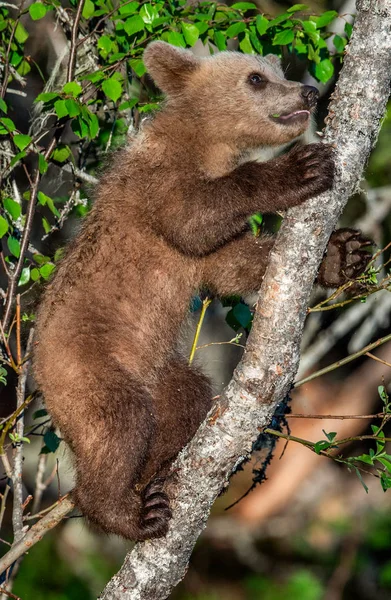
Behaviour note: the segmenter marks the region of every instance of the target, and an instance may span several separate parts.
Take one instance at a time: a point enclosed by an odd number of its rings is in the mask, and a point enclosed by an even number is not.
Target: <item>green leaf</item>
[[[219,50],[222,51],[226,50],[227,47],[225,35],[224,33],[218,30],[214,30],[213,38],[216,45]]]
[[[129,61],[129,65],[134,71],[138,77],[140,77],[144,74],[146,73],[146,68],[142,60],[140,59],[132,59],[130,60]]]
[[[247,54],[255,54],[255,52],[253,48],[249,37],[249,34],[250,33],[246,32],[242,40],[240,41],[239,46],[242,51],[243,52]]]
[[[124,18],[131,14],[135,13],[139,5],[139,2],[135,1],[134,1],[120,7],[118,11],[122,18]]]
[[[290,18],[290,14],[287,12],[285,12],[269,22],[269,27],[272,27],[277,25]]]
[[[335,47],[338,53],[342,53],[343,52],[347,42],[347,40],[338,35],[335,35],[333,38],[333,44]]]
[[[51,156],[51,159],[61,163],[66,161],[68,157],[69,157],[71,153],[69,148],[66,146],[61,146],[63,147],[59,147],[54,150]]]
[[[320,82],[325,83],[333,76],[334,71],[334,67],[330,60],[331,59],[325,59],[321,61],[315,67],[315,74],[317,78]]]
[[[61,441],[54,431],[48,430],[45,434],[43,438],[45,444],[49,451],[54,453],[57,449],[59,446]]]
[[[345,23],[344,30],[347,35],[347,36],[349,40],[352,34],[353,28],[352,24],[349,23]]]
[[[388,395],[386,389],[383,385],[379,386],[378,387],[378,393],[381,399],[384,404],[388,404],[388,399],[389,401]]]
[[[83,9],[82,14],[83,18],[88,19],[94,14],[95,9],[94,2],[93,4],[92,0],[86,0]]]
[[[244,328],[248,327],[252,320],[252,314],[248,306],[244,303],[240,302],[233,307],[233,315],[240,325]]]
[[[10,167],[12,167],[20,160],[26,156],[26,151],[22,151],[15,155],[11,161],[10,162]]]
[[[332,10],[331,11],[327,11],[320,16],[319,17],[311,16],[311,20],[315,22],[317,26],[318,29],[322,28],[326,26],[337,17],[338,17],[338,13],[336,11]]]
[[[24,44],[24,42],[28,39],[29,35],[28,33],[19,20],[15,32],[15,38],[20,44]]]
[[[380,477],[381,481],[382,488],[384,492],[391,488],[391,477],[390,477],[383,472],[382,472]]]
[[[322,430],[324,434],[329,441],[329,442],[333,442],[337,434],[337,432],[332,432],[328,433],[324,430]]]
[[[78,137],[83,138],[88,136],[89,134],[89,122],[88,122],[83,118],[79,116],[78,118],[72,121],[71,126],[73,131]]]
[[[204,34],[209,28],[209,26],[207,22],[203,22],[197,21],[196,23],[195,21],[195,26],[198,28],[200,35]]]
[[[26,285],[29,281],[30,279],[30,267],[25,267],[24,269],[23,267],[21,274],[18,284],[20,286]]]
[[[6,102],[1,98],[0,99],[0,110],[4,112],[5,113],[7,113],[8,109]]]
[[[35,1],[29,7],[29,13],[31,18],[35,21],[40,19],[44,17],[45,16],[48,9],[43,3]]]
[[[97,117],[96,114],[90,112],[89,117],[90,122],[89,127],[90,134],[91,140],[95,138],[99,132],[99,122]]]
[[[331,445],[330,442],[322,440],[316,443],[315,443],[313,448],[315,452],[319,455],[321,454],[321,452],[326,450],[330,448]]]
[[[2,383],[4,385],[8,384],[7,383],[7,370],[0,366],[0,383]]]
[[[74,117],[79,115],[80,113],[80,107],[78,103],[75,100],[71,99],[66,99],[65,102],[66,109],[67,111],[69,116],[73,118]]]
[[[256,28],[260,36],[264,35],[269,26],[269,20],[262,15],[257,15],[256,20]]]
[[[107,54],[111,51],[113,45],[112,41],[108,35],[104,35],[99,38],[99,39],[97,44],[98,48],[102,50]]]
[[[126,33],[130,36],[140,31],[144,31],[145,25],[143,19],[138,15],[136,15],[126,20],[124,24],[124,29]]]
[[[40,265],[50,262],[50,257],[39,254],[37,253],[33,255],[33,258],[36,263],[36,264]]]
[[[63,90],[64,94],[71,95],[75,98],[81,94],[82,92],[82,88],[80,84],[74,81],[71,81],[64,85]]]
[[[41,267],[40,267],[39,271],[41,276],[47,281],[54,270],[55,269],[55,265],[52,263],[46,263],[46,264]]]
[[[48,93],[42,93],[38,95],[34,101],[36,103],[41,101],[45,103],[46,103],[54,99],[59,97],[58,93],[50,92],[46,92]]]
[[[131,109],[137,104],[138,100],[137,98],[133,98],[132,100],[126,101],[119,106],[119,110],[122,111]]]
[[[384,458],[380,457],[376,459],[379,462],[387,469],[390,474],[391,472],[391,462]]]
[[[294,5],[288,9],[287,10],[288,13],[292,13],[308,9],[309,8],[307,5],[303,4],[296,4]]]
[[[159,14],[158,9],[154,6],[149,3],[145,3],[141,8],[139,13],[144,23],[148,24],[152,24],[155,19],[158,18]]]
[[[57,115],[59,119],[68,116],[68,112],[65,100],[58,100],[54,103],[54,107]]]
[[[30,276],[31,276],[31,280],[34,281],[34,282],[39,280],[40,278],[40,274],[38,269],[37,268],[33,268],[31,271]]]
[[[0,134],[4,135],[14,131],[16,129],[15,125],[12,120],[6,117],[0,119]]]
[[[14,221],[15,221],[20,217],[21,213],[21,207],[19,203],[12,199],[7,197],[3,199],[3,204],[5,209],[11,216]]]
[[[26,75],[31,71],[31,67],[28,61],[24,59],[17,69],[18,74],[22,75],[20,76],[24,76]]]
[[[258,10],[258,7],[254,4],[250,2],[238,2],[232,5],[231,4],[231,8],[236,10],[240,10],[243,12],[245,12],[249,10]]]
[[[33,413],[32,417],[34,420],[40,418],[48,416],[47,410],[45,409],[39,409]]]
[[[369,455],[365,454],[351,458],[354,460],[362,462],[369,465],[373,465],[373,460]]]
[[[48,206],[49,210],[58,217],[60,217],[60,213],[59,212],[55,206],[53,201],[52,198],[43,193],[43,192],[39,191],[38,194],[38,202],[43,206]]]
[[[199,37],[199,32],[198,28],[194,25],[189,23],[182,22],[181,25],[184,37],[186,41],[189,46],[194,46],[194,45],[197,41]]]
[[[20,245],[19,241],[15,238],[11,236],[9,237],[8,238],[7,243],[9,250],[14,257],[19,258],[20,254]]]
[[[245,23],[241,22],[236,22],[238,23],[234,23],[227,29],[226,34],[227,38],[232,38],[237,37],[238,34],[245,31],[246,27]]]
[[[116,102],[121,97],[122,91],[122,84],[118,81],[112,77],[103,82],[102,88],[106,96],[114,102]]]
[[[0,215],[0,238],[1,238],[7,233],[8,229],[8,223],[5,218]]]
[[[48,164],[43,154],[39,154],[38,157],[38,166],[40,174],[45,174],[48,168]]]
[[[176,31],[170,31],[168,34],[168,42],[173,45],[179,47],[186,48],[186,43],[182,34]]]
[[[307,48],[308,50],[308,59],[311,61],[316,63],[317,64],[320,62],[319,49],[316,49],[316,51],[311,43],[310,43]]]
[[[18,148],[22,151],[31,143],[32,139],[30,136],[22,134],[17,134],[13,136],[13,141]]]
[[[260,213],[256,213],[254,214],[248,218],[248,220],[252,233],[255,237],[258,237],[260,232],[260,227],[263,221],[263,215]]]
[[[302,26],[305,32],[309,34],[313,33],[317,33],[316,27],[316,23],[312,20],[302,21]]]
[[[293,30],[289,29],[286,29],[276,34],[272,42],[273,45],[286,45],[292,42],[294,38],[294,34]]]

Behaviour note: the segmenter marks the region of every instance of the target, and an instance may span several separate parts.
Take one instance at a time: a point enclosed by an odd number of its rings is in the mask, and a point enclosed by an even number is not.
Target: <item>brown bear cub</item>
[[[174,458],[192,437],[211,406],[210,381],[180,354],[176,343],[192,297],[202,287],[217,295],[246,294],[260,289],[273,237],[254,237],[248,230],[248,219],[254,212],[272,212],[290,208],[330,188],[333,180],[332,148],[321,143],[298,147],[284,155],[264,163],[246,161],[252,149],[285,144],[305,132],[318,97],[317,89],[286,80],[275,56],[259,57],[227,51],[204,59],[162,42],[153,42],[145,50],[144,59],[151,76],[167,97],[164,108],[140,132],[131,146],[122,150],[98,186],[96,201],[77,238],[73,241],[46,292],[38,316],[34,374],[56,425],[74,452],[76,467],[74,499],[85,516],[103,529],[136,541],[165,535],[171,514],[169,499],[163,490],[165,476]],[[360,248],[370,243],[352,230],[334,233],[319,279],[323,285],[336,286],[364,271],[369,255]]]

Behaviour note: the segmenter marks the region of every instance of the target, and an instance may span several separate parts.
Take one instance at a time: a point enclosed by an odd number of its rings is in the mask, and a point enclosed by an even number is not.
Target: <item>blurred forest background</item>
[[[353,302],[343,294],[329,300],[323,291],[315,288],[304,336],[299,380],[358,351],[358,358],[305,382],[293,389],[288,434],[315,445],[279,439],[265,481],[228,510],[252,486],[253,470],[261,469],[272,442],[263,438],[251,461],[233,477],[228,490],[216,503],[207,528],[197,544],[185,579],[172,594],[172,600],[381,600],[391,598],[391,522],[390,463],[382,437],[390,435],[387,389],[391,376],[391,340],[368,353],[360,350],[388,333],[391,307],[386,251],[380,252]],[[17,267],[29,203],[35,191],[38,204],[25,261],[20,264],[15,319],[11,313],[2,339],[3,355],[0,372],[1,451],[15,458],[23,446],[23,499],[33,496],[23,508],[25,525],[30,517],[51,506],[72,487],[71,456],[53,428],[30,378],[24,384],[22,401],[15,390],[24,372],[19,343],[25,348],[42,286],[52,273],[63,247],[90,206],[95,178],[110,152],[131,138],[145,116],[158,107],[159,95],[145,76],[140,53],[150,39],[160,37],[204,55],[215,47],[261,52],[247,19],[253,19],[261,39],[264,16],[255,21],[258,11],[271,21],[288,10],[294,2],[255,0],[256,7],[235,4],[236,17],[219,32],[198,25],[211,20],[210,5],[200,9],[207,18],[197,20],[198,33],[191,20],[176,18],[177,29],[167,32],[158,13],[164,3],[114,2],[126,21],[124,34],[117,23],[102,24],[105,2],[86,0],[83,10],[76,61],[69,72],[68,47],[77,2],[24,3],[18,7],[23,13],[14,34],[23,51],[9,63],[10,86],[4,78],[6,38],[1,42],[3,117],[0,121],[0,151],[3,181],[0,226],[3,245],[0,268],[0,288],[7,290],[7,273]],[[120,566],[130,543],[93,531],[76,511],[37,543],[8,576],[13,596],[25,600],[87,600],[95,598]],[[321,36],[308,24],[303,33],[314,41],[315,56],[306,55],[297,36],[294,49],[289,27],[273,31],[279,43],[264,40],[263,51],[281,53],[287,77],[318,86],[322,94],[313,135],[322,129],[355,9],[352,0],[309,1],[295,10],[306,15],[326,15]],[[214,380],[216,395],[230,379],[250,327],[255,298],[212,301],[207,308],[195,358]],[[385,248],[391,238],[391,105],[358,195],[351,198],[340,225],[360,228],[375,241],[378,249]],[[0,482],[1,555],[6,553],[13,541],[12,495],[6,468]],[[4,432],[16,406],[31,402],[21,431],[14,417],[11,428]],[[195,297],[187,344],[190,351],[203,300]],[[126,37],[134,36],[140,52],[124,63]],[[20,14],[10,4],[0,1],[0,36],[7,16]],[[278,217],[252,221],[255,235],[258,227],[278,228]],[[333,448],[333,434],[346,441],[342,448]],[[30,177],[35,169],[42,181],[37,187]],[[17,358],[16,368],[10,362],[10,355]],[[376,436],[377,440],[362,439],[362,435]],[[333,419],[331,415],[357,417]],[[152,23],[163,31],[152,32]],[[323,450],[335,458],[320,455]],[[116,26],[116,46],[112,40]]]

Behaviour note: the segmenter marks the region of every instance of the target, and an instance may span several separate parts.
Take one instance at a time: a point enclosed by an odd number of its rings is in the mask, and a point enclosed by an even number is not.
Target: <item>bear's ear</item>
[[[265,59],[274,66],[277,67],[281,70],[282,70],[282,65],[281,60],[277,55],[273,54],[269,54],[265,56]]]
[[[149,73],[159,88],[168,94],[180,92],[184,86],[188,77],[199,67],[200,62],[190,51],[182,49],[161,41],[157,41],[149,44],[144,52],[143,59],[144,63],[147,68]]]

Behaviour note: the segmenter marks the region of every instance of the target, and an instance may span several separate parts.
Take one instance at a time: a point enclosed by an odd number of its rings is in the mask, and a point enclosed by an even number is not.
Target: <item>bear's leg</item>
[[[275,241],[275,236],[269,235],[262,235],[256,238],[252,233],[248,232],[229,242],[203,259],[202,267],[202,283],[218,296],[243,295],[258,291],[261,285],[268,261],[270,251]]]
[[[328,245],[326,252],[320,267],[317,279],[317,283],[325,287],[333,288],[337,288],[351,280],[353,280],[363,273],[370,260],[372,259],[372,254],[364,249],[373,245],[373,241],[363,235],[360,231],[348,228],[341,228],[332,233]]]
[[[156,423],[152,398],[146,389],[137,382],[123,368],[106,365],[106,378],[100,378],[99,388],[91,389],[91,380],[85,394],[88,398],[88,409],[83,416],[83,434],[75,436],[75,432],[65,426],[63,435],[70,440],[76,459],[76,485],[73,494],[76,504],[88,519],[108,533],[114,533],[133,540],[139,540],[163,536],[166,532],[171,513],[167,496],[162,491],[159,482],[144,490],[141,482],[150,453],[155,454]]]
[[[173,461],[179,453],[191,439],[206,416],[212,404],[212,391],[210,381],[197,367],[189,366],[185,359],[181,357],[176,357],[161,370],[156,386],[153,393],[154,409],[157,425],[150,457],[145,469],[143,478],[146,484],[150,481],[153,486],[154,477],[163,484],[166,475]]]

